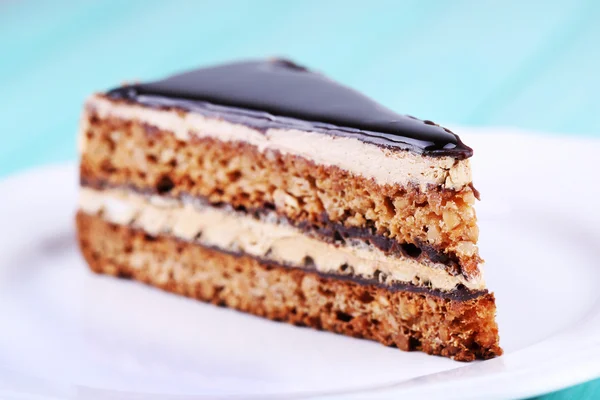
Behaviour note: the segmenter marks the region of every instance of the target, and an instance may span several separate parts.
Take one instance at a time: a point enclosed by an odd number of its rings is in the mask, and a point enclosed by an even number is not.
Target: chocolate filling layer
[[[386,277],[381,272],[377,271],[374,278],[366,278],[361,276],[353,275],[351,266],[347,268],[347,274],[325,273],[318,271],[310,259],[306,259],[303,266],[285,264],[239,252],[227,251],[217,247],[209,246],[195,242],[190,242],[195,245],[221,252],[236,257],[250,257],[267,266],[290,268],[299,268],[326,278],[350,281],[362,285],[372,285],[392,291],[404,291],[408,292],[434,296],[455,301],[466,301],[489,294],[487,290],[471,290],[462,285],[459,285],[451,291],[443,291],[425,286],[418,286],[411,283],[407,283],[395,281],[386,281]],[[171,236],[167,236],[172,240],[187,243],[187,241]],[[153,240],[154,237],[146,234],[147,240]],[[129,229],[136,230],[137,228],[129,226]]]
[[[455,254],[447,254],[431,245],[424,243],[400,243],[395,240],[376,233],[373,228],[364,227],[348,227],[336,222],[331,221],[325,212],[321,216],[321,225],[312,224],[308,221],[297,221],[280,214],[276,214],[279,221],[295,227],[307,234],[329,243],[341,246],[353,241],[358,241],[375,247],[387,255],[394,256],[402,256],[414,259],[420,262],[426,261],[444,265],[446,271],[454,276],[462,274],[462,270]],[[169,193],[172,188],[169,182],[165,182],[154,188],[139,188],[131,185],[123,186],[112,185],[102,180],[80,177],[81,186],[98,190],[111,189],[124,189],[142,195],[159,195],[163,197],[221,209],[229,209],[252,216],[257,219],[276,213],[275,206],[268,203],[259,208],[248,209],[244,207],[234,207],[229,204],[221,203],[211,203],[206,197],[193,196],[185,194],[178,196],[174,196]]]
[[[360,240],[377,248],[387,255],[401,255],[409,258],[413,258],[419,261],[428,260],[434,263],[444,264],[448,272],[455,276],[461,274],[461,269],[457,258],[453,255],[448,255],[428,244],[419,242],[415,243],[399,243],[398,241],[376,233],[373,228],[353,227],[347,227],[339,223],[331,221],[326,213],[322,213],[321,220],[324,226],[318,226],[305,221],[298,222],[290,220],[286,218],[287,222],[307,233],[316,233],[321,239],[332,243],[341,244],[345,244],[349,240]],[[258,210],[260,214],[264,210]]]

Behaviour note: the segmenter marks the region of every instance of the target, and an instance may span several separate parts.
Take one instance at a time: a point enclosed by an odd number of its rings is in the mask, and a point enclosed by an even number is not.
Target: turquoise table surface
[[[289,1],[281,0],[235,1],[231,0],[191,1],[126,0],[116,1],[54,1],[0,0],[0,119],[3,127],[0,136],[0,177],[32,166],[76,158],[75,138],[82,102],[88,94],[115,86],[124,81],[152,79],[200,65],[247,57],[285,56],[319,70],[370,95],[394,110],[452,125],[487,126],[510,126],[552,134],[600,136],[600,0],[466,1],[416,0],[398,1]],[[600,399],[600,379],[542,397],[548,399]]]

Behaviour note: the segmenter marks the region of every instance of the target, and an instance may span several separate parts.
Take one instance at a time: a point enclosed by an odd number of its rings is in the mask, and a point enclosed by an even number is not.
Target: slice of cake
[[[431,122],[396,114],[355,91],[288,61],[273,60],[236,63],[197,70],[152,83],[129,85],[90,97],[85,106],[81,127],[80,199],[77,226],[81,249],[93,272],[132,278],[172,292],[272,319],[378,341],[405,350],[417,350],[465,361],[500,356],[494,296],[485,288],[477,246],[478,232],[473,205],[478,195],[472,184],[469,161],[472,152],[456,134]]]

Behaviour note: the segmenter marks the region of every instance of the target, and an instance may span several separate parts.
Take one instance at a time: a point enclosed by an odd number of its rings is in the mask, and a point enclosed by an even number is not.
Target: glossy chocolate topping
[[[335,82],[322,75],[285,60],[276,59],[263,61],[246,61],[195,70],[170,77],[161,81],[125,86],[111,90],[106,94],[111,98],[129,101],[152,107],[173,107],[217,117],[233,122],[245,124],[259,129],[285,128],[314,131],[340,136],[354,137],[363,141],[394,149],[407,150],[431,156],[449,156],[461,159],[471,157],[472,151],[454,133],[429,121],[423,121],[410,116],[397,114],[356,91]]]

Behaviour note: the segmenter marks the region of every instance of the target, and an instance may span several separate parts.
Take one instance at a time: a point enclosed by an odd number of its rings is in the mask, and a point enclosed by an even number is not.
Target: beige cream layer
[[[471,173],[469,160],[456,160],[450,157],[426,157],[406,151],[393,151],[352,138],[327,135],[308,131],[275,129],[269,129],[264,133],[246,126],[204,116],[194,112],[180,113],[134,105],[116,103],[99,96],[92,96],[86,102],[86,112],[93,110],[102,118],[112,117],[124,120],[137,120],[163,130],[173,132],[180,140],[189,140],[192,136],[214,138],[225,141],[242,141],[254,145],[262,151],[269,149],[278,151],[284,154],[298,155],[319,164],[336,166],[356,174],[375,179],[380,184],[415,184],[423,188],[430,184],[441,185],[447,188],[459,190],[471,182]],[[81,152],[85,151],[85,135],[80,135]]]
[[[122,225],[133,225],[153,235],[168,234],[187,241],[191,241],[233,252],[241,252],[273,261],[296,266],[305,266],[305,257],[310,257],[318,271],[326,273],[349,273],[343,266],[351,266],[355,274],[372,279],[376,271],[380,270],[389,282],[396,281],[413,283],[419,285],[427,283],[434,289],[451,290],[460,284],[475,290],[486,288],[482,278],[469,281],[461,276],[452,276],[446,272],[441,264],[424,265],[411,258],[390,257],[374,247],[365,245],[337,246],[316,239],[287,224],[278,223],[276,218],[257,219],[230,211],[156,196],[146,196],[122,190],[100,190],[81,188],[79,204],[80,209],[91,215],[100,215],[110,222]]]

